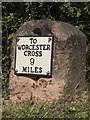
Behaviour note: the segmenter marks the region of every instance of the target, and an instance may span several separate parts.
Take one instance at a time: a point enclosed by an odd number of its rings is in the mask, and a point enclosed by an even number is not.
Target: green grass
[[[87,101],[88,100],[88,96],[85,92],[81,97],[77,97],[76,100],[71,101],[63,100],[58,100],[58,101],[53,103],[49,103],[45,102],[46,103],[37,103],[33,101],[29,101],[24,103],[20,103],[12,104],[13,103],[5,104],[4,102],[3,107],[3,118],[62,118],[62,119],[66,118],[70,118],[70,120],[73,120],[75,118],[79,118],[87,120],[89,120],[89,105]]]

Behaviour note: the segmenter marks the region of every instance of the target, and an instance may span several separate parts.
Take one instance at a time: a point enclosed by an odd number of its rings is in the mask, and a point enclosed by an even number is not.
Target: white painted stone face
[[[21,36],[17,37],[16,52],[15,68],[15,73],[18,74],[30,74],[45,75],[51,75],[51,67],[52,51],[52,45],[53,37],[22,37],[24,36],[20,37]]]

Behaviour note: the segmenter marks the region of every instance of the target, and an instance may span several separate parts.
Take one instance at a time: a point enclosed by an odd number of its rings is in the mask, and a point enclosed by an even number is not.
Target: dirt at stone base
[[[10,97],[10,101],[13,103],[18,102],[24,102],[29,100],[42,101],[50,101],[48,102],[60,99],[62,96],[63,98],[63,89],[65,89],[61,86],[65,86],[65,84],[64,80],[56,80],[53,78],[40,78],[39,80],[35,81],[30,78],[22,77],[21,77],[18,79],[19,76],[14,76],[13,80],[12,78],[13,83],[12,81],[10,85],[11,87],[10,86],[11,95],[8,97]]]

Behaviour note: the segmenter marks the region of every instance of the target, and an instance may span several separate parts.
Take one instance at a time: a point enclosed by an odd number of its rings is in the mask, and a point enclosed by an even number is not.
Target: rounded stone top
[[[21,36],[47,36],[45,35],[49,36],[53,35],[54,36],[58,38],[59,38],[60,41],[65,41],[69,38],[73,36],[75,36],[84,37],[85,35],[77,28],[68,23],[59,21],[47,20],[33,20],[25,22],[22,26],[21,24],[21,27],[17,30],[16,35]]]

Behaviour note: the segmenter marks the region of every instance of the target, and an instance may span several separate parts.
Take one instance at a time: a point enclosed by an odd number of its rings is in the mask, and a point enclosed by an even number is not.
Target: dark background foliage
[[[77,27],[85,34],[87,38],[86,49],[86,61],[87,69],[86,67],[87,74],[86,76],[88,88],[90,88],[89,86],[90,82],[90,39],[90,34],[89,30],[90,24],[90,4],[88,3],[81,3],[77,2],[69,3],[60,3],[50,2],[52,3],[46,2],[36,2],[38,3],[32,2],[20,2],[16,3],[9,2],[11,3],[6,2],[8,3],[2,3],[2,33],[3,37],[2,42],[2,68],[3,76],[2,74],[3,92],[3,97],[7,97],[8,95],[8,77],[10,70],[10,65],[11,61],[10,57],[11,53],[11,47],[12,39],[14,34],[21,24],[22,24],[26,21],[28,21],[34,19],[46,19],[57,20],[69,23]]]

